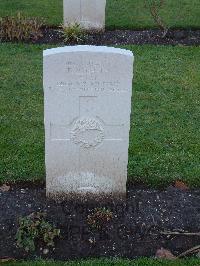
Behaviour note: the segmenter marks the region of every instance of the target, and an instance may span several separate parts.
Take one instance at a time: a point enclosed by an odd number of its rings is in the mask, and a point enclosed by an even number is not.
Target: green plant
[[[73,23],[75,24],[68,24],[68,26],[62,25],[61,24],[61,28],[60,32],[62,33],[65,42],[77,42],[82,41],[86,38],[86,34],[83,29],[82,29],[78,23]]]
[[[23,248],[28,252],[29,251],[34,251],[35,249],[36,241],[40,240],[44,243],[49,247],[53,247],[54,245],[54,239],[60,235],[60,231],[59,229],[55,229],[51,224],[46,221],[45,220],[46,214],[44,213],[36,212],[38,213],[33,213],[25,217],[19,219],[19,227],[16,235],[17,245],[18,247]]]
[[[0,19],[0,39],[3,39],[11,41],[19,41],[36,40],[40,37],[42,37],[42,35],[41,28],[43,24],[42,20],[40,20],[37,18],[30,18],[23,16],[20,12],[15,16],[8,17],[10,16],[2,17]]]
[[[88,214],[87,221],[88,225],[95,229],[102,229],[104,225],[105,225],[110,221],[113,219],[113,214],[111,210],[104,207],[102,209],[102,207],[100,208],[95,208],[93,212],[89,216]]]
[[[151,15],[154,20],[154,21],[163,32],[163,38],[166,37],[167,34],[169,30],[169,28],[164,20],[160,14],[160,10],[164,7],[165,3],[165,0],[145,0],[145,5],[148,10],[149,10]]]

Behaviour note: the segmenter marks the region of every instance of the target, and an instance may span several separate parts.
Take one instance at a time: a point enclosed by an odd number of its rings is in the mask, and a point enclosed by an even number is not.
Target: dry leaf
[[[0,258],[0,263],[4,263],[10,261],[14,261],[16,259],[12,258],[6,257],[4,258]]]
[[[176,181],[175,183],[175,187],[181,190],[189,190],[189,188],[184,182],[180,181]]]
[[[2,192],[6,192],[10,190],[10,186],[5,184],[3,184],[0,188],[1,193]]]
[[[171,251],[167,250],[168,249],[160,248],[162,249],[158,249],[156,252],[156,258],[165,259],[174,260],[178,258],[172,254]]]

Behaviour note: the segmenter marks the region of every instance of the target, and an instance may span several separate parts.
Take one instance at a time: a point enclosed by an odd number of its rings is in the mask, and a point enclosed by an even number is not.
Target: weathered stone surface
[[[105,16],[106,0],[63,0],[64,16],[64,26],[73,25],[74,23],[78,23],[83,29],[90,30],[103,30],[105,26]]]
[[[44,85],[45,107],[45,137],[47,190],[47,194],[53,196],[62,196],[66,197],[72,194],[76,196],[84,196],[85,194],[97,196],[109,195],[120,196],[125,195],[126,189],[129,136],[131,104],[133,67],[133,57],[132,52],[126,50],[106,47],[84,46],[73,46],[44,50]]]

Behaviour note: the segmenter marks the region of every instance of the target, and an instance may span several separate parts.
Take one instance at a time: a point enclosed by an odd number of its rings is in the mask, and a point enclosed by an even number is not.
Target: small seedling
[[[102,229],[107,223],[113,219],[113,214],[111,210],[104,207],[102,208],[95,208],[93,212],[89,216],[88,214],[87,221],[88,225],[95,229]]]
[[[78,23],[73,23],[75,24],[68,24],[67,26],[63,25],[61,25],[61,29],[60,31],[64,38],[65,43],[74,42],[76,43],[82,41],[86,38],[86,34],[84,30],[82,29]]]
[[[25,217],[19,219],[19,227],[16,235],[17,245],[19,247],[24,249],[28,252],[31,251],[31,252],[35,251],[36,246],[36,242],[40,241],[48,247],[53,247],[54,245],[54,240],[55,238],[60,236],[60,230],[53,227],[50,223],[45,220],[46,215],[45,213],[37,212],[38,213],[33,213]]]

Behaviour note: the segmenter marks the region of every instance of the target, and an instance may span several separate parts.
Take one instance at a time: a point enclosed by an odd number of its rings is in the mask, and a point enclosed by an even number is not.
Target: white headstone
[[[44,84],[45,118],[45,144],[47,195],[53,197],[67,197],[72,195],[84,197],[85,195],[99,197],[104,196],[123,197],[126,193],[127,169],[131,105],[133,66],[133,55],[130,51],[116,48],[89,46],[71,46],[66,47],[44,50]]]
[[[65,26],[72,25],[76,23],[78,23],[83,29],[90,30],[103,30],[105,27],[105,16],[106,0],[63,0],[64,16],[64,24]]]

